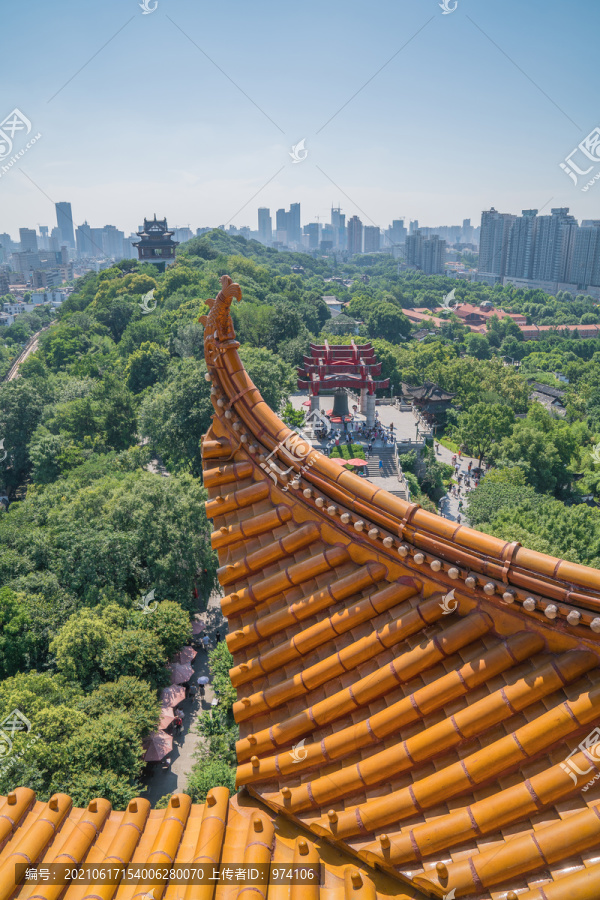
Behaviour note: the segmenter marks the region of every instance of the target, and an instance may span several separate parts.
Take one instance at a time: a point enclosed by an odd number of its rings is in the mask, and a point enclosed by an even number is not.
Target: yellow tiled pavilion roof
[[[268,407],[241,365],[228,307],[241,290],[224,276],[223,288],[204,319],[206,356],[215,416],[202,444],[208,515],[214,521],[213,544],[219,555],[223,611],[230,623],[227,641],[236,663],[230,675],[239,695],[233,711],[240,726],[237,780],[243,791],[229,801],[225,789],[214,788],[203,807],[178,794],[167,811],[150,811],[146,800],[133,801],[126,813],[111,812],[106,801],[97,800],[88,811],[74,810],[63,794],[24,813],[34,796],[23,787],[0,803],[0,823],[6,843],[0,853],[0,882],[15,851],[50,862],[62,853],[97,862],[112,857],[191,861],[200,857],[234,863],[259,860],[324,862],[325,883],[319,887],[153,888],[156,900],[235,897],[304,898],[470,898],[476,900],[597,900],[600,896],[600,790],[593,780],[600,771],[599,682],[600,572],[505,542],[441,518],[397,498],[339,467],[292,433]],[[139,888],[70,887],[65,900],[142,898]],[[14,896],[49,900],[60,895],[29,886]],[[13,896],[1,883],[0,900]]]

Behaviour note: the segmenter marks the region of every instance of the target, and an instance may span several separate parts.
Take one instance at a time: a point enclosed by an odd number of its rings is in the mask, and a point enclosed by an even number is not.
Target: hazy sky
[[[18,107],[42,136],[4,175],[0,159],[0,229],[17,237],[18,226],[56,225],[52,201],[70,200],[75,223],[114,224],[128,232],[155,212],[174,225],[257,225],[257,206],[279,207],[300,200],[303,222],[328,219],[331,203],[384,227],[395,217],[418,218],[423,225],[451,224],[469,217],[478,225],[484,207],[517,214],[523,208],[568,206],[578,218],[600,218],[600,181],[584,194],[558,165],[600,122],[597,94],[597,0],[459,0],[455,12],[444,15],[437,0],[297,0],[288,4],[271,0],[159,0],[155,12],[144,15],[136,0],[39,0],[6,4],[2,14],[1,95],[0,121]],[[288,151],[304,138],[308,157],[294,165]],[[29,139],[17,132],[13,153]]]

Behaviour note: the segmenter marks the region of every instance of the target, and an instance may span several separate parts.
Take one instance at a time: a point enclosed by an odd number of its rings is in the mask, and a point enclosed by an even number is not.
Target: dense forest
[[[0,720],[16,708],[25,712],[39,741],[15,735],[16,752],[0,771],[0,794],[21,783],[33,787],[44,800],[57,790],[69,793],[78,806],[101,794],[121,808],[140,791],[141,741],[158,723],[157,691],[165,682],[165,664],[190,636],[190,617],[214,590],[216,565],[203,505],[200,441],[212,414],[198,316],[207,312],[203,299],[217,295],[224,272],[241,284],[245,302],[231,308],[243,362],[271,408],[282,412],[296,382],[295,368],[311,341],[351,341],[333,321],[322,296],[332,293],[345,302],[349,326],[371,341],[394,387],[431,380],[457,395],[441,438],[487,460],[493,467],[470,497],[469,520],[474,527],[564,558],[600,568],[600,509],[593,504],[600,491],[600,341],[572,339],[551,331],[543,341],[525,342],[512,320],[494,318],[486,336],[471,334],[451,311],[441,327],[421,336],[402,311],[411,306],[435,308],[453,287],[457,300],[477,304],[487,300],[541,324],[600,322],[597,305],[590,299],[487,286],[398,270],[396,261],[382,254],[345,260],[279,252],[216,230],[179,247],[176,263],[163,274],[129,259],[82,279],[56,314],[42,307],[0,330],[0,374],[4,373],[29,337],[53,321],[41,335],[39,350],[21,365],[19,379],[0,385],[0,432],[5,456],[0,465],[0,491],[11,503],[0,512]],[[226,673],[231,660],[224,643],[213,652],[210,662],[223,699],[218,716],[200,716],[199,727],[206,741],[188,788],[200,800],[213,783],[233,784],[235,728],[231,714],[233,693]],[[566,414],[558,417],[530,398],[532,380],[563,389]],[[432,459],[417,485],[425,502],[436,502],[443,476]],[[155,615],[143,616],[139,599],[152,589],[159,604]],[[155,475],[149,461],[158,454],[171,476]],[[151,309],[141,301],[151,290],[156,307]]]

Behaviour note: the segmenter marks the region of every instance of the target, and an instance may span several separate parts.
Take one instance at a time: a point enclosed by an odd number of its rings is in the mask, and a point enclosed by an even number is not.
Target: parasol
[[[192,633],[195,634],[200,634],[205,628],[205,623],[200,621],[194,621],[192,625]]]
[[[209,678],[206,676],[200,676],[197,680],[198,684],[202,684],[206,685],[209,684]]]
[[[364,460],[356,458],[357,459],[352,459],[348,461],[349,464],[356,467],[363,467],[368,466],[368,463]]]
[[[164,730],[174,721],[175,715],[172,707],[168,706],[161,706],[160,710],[160,714],[159,729]]]
[[[144,757],[144,761],[149,762],[157,762],[165,758],[173,750],[173,737],[162,731],[151,734],[143,743],[143,747],[145,751]]]
[[[178,663],[189,664],[194,660],[197,655],[197,651],[191,647],[187,646],[182,648],[179,652],[174,658],[174,662]]]
[[[310,404],[310,400],[307,400],[302,403],[302,406],[310,407],[311,403]]]
[[[195,673],[190,665],[179,663],[173,663],[167,667],[171,673],[171,684],[183,684],[189,681],[192,676]]]
[[[186,692],[184,688],[177,685],[171,685],[171,686],[163,689],[160,694],[161,704],[165,706],[175,707],[184,700]]]

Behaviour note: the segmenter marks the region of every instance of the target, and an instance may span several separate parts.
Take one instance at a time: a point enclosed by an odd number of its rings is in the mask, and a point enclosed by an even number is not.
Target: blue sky
[[[436,0],[336,0],[252,1],[158,0],[157,11],[143,16],[137,0],[38,0],[34,4],[12,3],[3,10],[0,64],[1,120],[17,106],[43,136],[0,180],[0,229],[16,237],[18,226],[56,225],[51,201],[70,200],[76,225],[87,219],[94,227],[110,223],[130,232],[149,214],[166,215],[171,225],[256,224],[257,206],[279,207],[300,200],[303,221],[327,221],[331,203],[384,227],[395,217],[416,218],[424,225],[451,224],[470,217],[477,225],[484,207],[517,213],[523,208],[568,206],[578,218],[600,218],[600,182],[583,194],[558,165],[600,122],[597,94],[597,3],[592,0],[459,0],[455,12],[444,16]],[[288,151],[304,137],[309,156],[294,165]],[[17,134],[15,149],[25,140]]]

